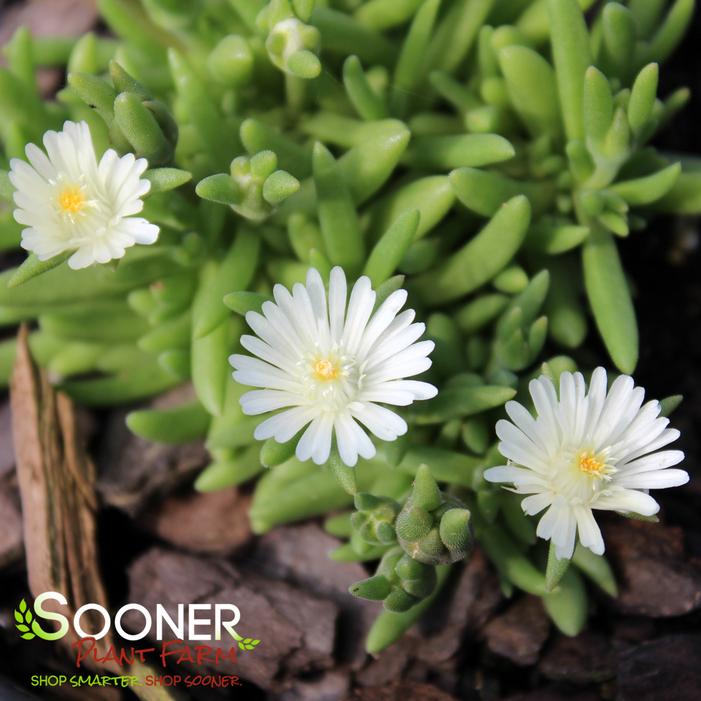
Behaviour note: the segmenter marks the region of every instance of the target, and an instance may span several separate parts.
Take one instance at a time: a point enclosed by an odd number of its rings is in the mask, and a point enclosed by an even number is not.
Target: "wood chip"
[[[197,441],[183,445],[167,445],[154,443],[138,437],[131,433],[125,423],[126,411],[116,411],[111,413],[99,444],[97,461],[100,468],[97,486],[98,492],[107,503],[121,509],[131,516],[138,515],[155,500],[165,497],[191,480],[211,460],[202,441]],[[149,406],[163,409],[181,404],[191,396],[191,389],[186,386],[172,391],[152,402]]]
[[[21,513],[17,502],[14,488],[7,484],[0,484],[0,530],[0,570],[12,565],[21,559],[23,552],[23,538]]]
[[[277,528],[258,539],[247,564],[268,577],[283,579],[303,589],[334,601],[340,609],[341,615],[339,623],[340,629],[337,656],[341,662],[348,662],[355,668],[361,666],[366,660],[364,642],[368,631],[379,611],[379,603],[353,597],[348,592],[348,588],[352,583],[369,576],[361,563],[339,563],[330,559],[329,553],[339,545],[340,541],[327,534],[318,524],[308,523]]]
[[[539,598],[532,596],[524,596],[512,604],[502,613],[490,621],[485,628],[485,634],[488,646],[491,651],[510,660],[515,664],[521,666],[528,666],[536,663],[541,649],[547,638],[550,628],[550,622]]]
[[[34,597],[45,591],[59,591],[67,597],[70,616],[84,603],[95,602],[107,606],[107,597],[97,566],[95,471],[76,430],[76,418],[71,401],[64,395],[56,393],[49,384],[46,374],[34,365],[27,343],[28,331],[24,325],[18,334],[17,357],[11,384],[11,399],[13,434],[16,448],[17,474],[21,497],[25,546],[29,588]],[[103,620],[92,611],[85,615],[91,630],[99,630]],[[73,630],[60,641],[70,655],[70,645],[78,639]],[[96,670],[119,672],[117,666],[94,666]],[[113,643],[107,635],[99,642],[100,648]],[[104,695],[95,698],[115,698],[112,689],[106,689]],[[59,610],[46,603],[47,610]]]
[[[27,568],[30,592],[34,597],[45,591],[58,591],[66,596],[69,618],[84,604],[93,602],[110,609],[99,569],[96,536],[97,499],[95,490],[96,472],[79,433],[76,412],[68,397],[53,390],[45,373],[33,364],[28,345],[28,329],[24,324],[18,334],[16,362],[11,382],[11,399],[13,434],[16,448],[17,476],[20,489]],[[175,695],[168,690],[134,686],[135,693],[147,701],[174,699]],[[99,663],[90,657],[82,663],[97,672],[121,674],[125,671],[114,663]],[[92,687],[91,699],[113,701],[121,697],[118,689]],[[94,610],[83,613],[83,626],[89,630],[99,630],[105,622]],[[78,639],[72,629],[59,643],[74,660],[74,652],[70,646]],[[97,642],[97,649],[102,654],[116,642],[109,633]],[[153,672],[145,668],[132,668],[130,673],[141,675]],[[46,601],[45,610],[57,610]]]
[[[370,687],[360,690],[356,690],[347,701],[457,701],[454,697],[428,684],[416,683],[397,682],[392,684],[382,686]]]
[[[0,405],[0,480],[13,471],[15,463],[14,450],[12,435],[11,413],[9,403],[5,402]]]
[[[216,669],[218,673],[237,674],[267,690],[285,686],[284,678],[333,668],[338,610],[334,603],[282,582],[239,570],[230,563],[178,553],[161,548],[153,548],[142,554],[129,568],[129,599],[142,604],[153,614],[157,604],[161,603],[172,617],[177,617],[177,605],[184,602],[236,604],[241,612],[241,623],[236,627],[240,635],[259,638],[262,642],[254,650],[240,653],[235,664],[224,660]],[[225,635],[223,640],[207,643],[213,647],[228,651],[232,646],[232,640]],[[144,621],[139,617],[132,620],[128,613],[124,618],[125,625],[138,627]],[[206,634],[207,626],[199,626],[198,632]],[[186,626],[185,639],[191,636]]]
[[[19,27],[26,26],[34,36],[41,37],[45,36],[78,37],[90,30],[97,23],[97,5],[96,0],[34,0],[31,2],[21,3],[14,6],[5,11],[0,28],[0,44],[5,44]]]
[[[658,618],[682,615],[701,608],[701,568],[686,556],[684,550],[684,534],[680,528],[626,519],[616,519],[607,523],[604,530],[607,553],[617,573],[620,586],[619,596],[608,603],[622,613]]]
[[[216,492],[203,494],[189,491],[183,495],[170,496],[144,513],[142,524],[144,528],[162,540],[190,552],[226,556],[233,554],[249,543],[252,537],[248,512],[251,496],[243,494],[234,487]]]

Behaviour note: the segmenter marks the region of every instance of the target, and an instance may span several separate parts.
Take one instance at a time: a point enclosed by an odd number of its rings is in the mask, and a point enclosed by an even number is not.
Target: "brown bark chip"
[[[525,596],[514,603],[505,611],[490,621],[485,628],[485,634],[488,646],[491,651],[510,660],[514,663],[521,666],[533,665],[537,662],[540,651],[548,636],[550,623],[539,598],[532,596]]]
[[[99,572],[96,536],[97,500],[95,490],[96,474],[79,434],[75,409],[67,396],[55,392],[49,383],[46,374],[33,364],[27,343],[28,331],[24,325],[18,335],[16,362],[11,382],[11,404],[17,475],[21,497],[23,526],[29,587],[32,597],[46,591],[61,592],[69,603],[61,611],[70,617],[84,604],[93,602],[109,609],[106,592]],[[173,699],[176,695],[164,689],[153,691],[145,687],[133,687],[136,694],[147,701]],[[96,672],[121,674],[126,671],[114,663],[98,663],[90,657],[82,663]],[[81,622],[85,630],[101,630],[104,621],[95,611],[84,612]],[[112,701],[121,695],[115,688],[94,688],[90,691],[92,699]],[[59,643],[71,659],[76,657],[71,646],[78,638],[72,630]],[[95,644],[101,656],[114,641],[109,633]],[[144,668],[131,668],[130,673],[140,676],[151,671]],[[52,605],[47,602],[44,607],[49,610]]]
[[[283,579],[305,590],[332,600],[340,608],[339,633],[339,646],[336,652],[340,660],[357,667],[365,661],[364,643],[367,633],[379,610],[379,604],[349,595],[348,588],[354,582],[367,577],[367,572],[360,563],[340,563],[330,559],[329,553],[339,545],[339,541],[325,532],[315,523],[277,528],[259,538],[248,562],[264,575],[276,579]]]
[[[140,556],[129,568],[130,600],[141,603],[154,615],[156,604],[161,603],[172,617],[176,617],[178,603],[232,603],[241,610],[241,621],[236,628],[240,635],[260,639],[261,643],[252,651],[238,652],[237,662],[222,661],[216,669],[218,673],[237,674],[267,690],[283,686],[284,677],[329,669],[334,665],[333,655],[338,608],[332,602],[314,596],[283,582],[240,571],[229,563],[181,554],[154,547]],[[212,647],[227,651],[237,644],[224,633],[222,640],[209,643]],[[211,627],[202,626],[197,631],[206,634]],[[143,621],[133,619],[134,626],[138,627]],[[125,616],[126,626],[130,624],[129,616]],[[185,638],[191,637],[187,627]]]
[[[0,570],[16,562],[21,558],[23,551],[23,537],[21,513],[17,502],[14,489],[8,484],[0,484]]]
[[[99,450],[98,462],[100,469],[97,486],[98,492],[107,503],[124,511],[131,516],[139,515],[156,498],[170,494],[178,487],[191,480],[208,462],[210,458],[202,441],[197,441],[182,445],[168,445],[154,443],[134,435],[128,428],[125,421],[127,411],[115,411],[109,418]],[[148,405],[154,408],[164,409],[179,405],[192,396],[190,387],[183,386],[160,397]]]
[[[95,26],[98,18],[96,0],[33,0],[29,2],[19,3],[6,10],[0,28],[0,45],[7,43],[18,28],[25,25],[34,37],[80,37]],[[37,80],[43,95],[50,96],[60,87],[63,75],[61,70],[40,67],[37,73]],[[4,60],[0,59],[0,63],[4,64]]]
[[[619,519],[606,524],[605,535],[608,555],[617,571],[620,588],[619,596],[611,601],[611,605],[621,612],[657,618],[683,615],[701,607],[701,569],[689,560],[684,554],[683,534],[681,529],[648,522]]]
[[[623,652],[619,655],[618,668],[618,701],[698,701],[701,697],[701,635],[680,634],[668,636],[647,642]]]
[[[34,0],[18,5],[7,10],[0,28],[0,44],[6,43],[20,26],[26,26],[34,36],[40,37],[44,36],[79,37],[93,27],[97,20],[97,5],[96,0]]]
[[[97,566],[95,474],[94,466],[88,458],[76,429],[76,417],[70,400],[52,389],[45,374],[34,366],[27,344],[28,330],[23,326],[18,335],[17,358],[11,383],[11,398],[13,433],[16,452],[17,476],[21,495],[24,537],[30,594],[36,596],[45,591],[59,591],[67,597],[71,614],[85,603],[96,602],[106,606],[107,599]],[[99,630],[102,623],[101,618],[88,616],[90,629]],[[60,640],[70,655],[70,646],[76,639],[73,633]],[[106,636],[99,647],[108,646],[111,642]]]
[[[437,602],[431,620],[423,622],[427,629],[415,651],[416,657],[429,664],[437,664],[452,658],[458,651],[465,638],[474,638],[480,635],[480,630],[499,605],[502,598],[497,578],[482,552],[477,548],[472,554],[469,561],[460,570],[459,576],[454,585],[446,588]]]
[[[12,433],[11,413],[9,403],[5,402],[0,407],[0,479],[6,476],[13,470],[15,463]]]
[[[585,632],[575,637],[558,636],[548,648],[538,668],[543,675],[551,680],[583,685],[603,682],[614,677],[615,673],[615,659],[608,640],[603,636],[595,633]]]
[[[247,544],[252,537],[248,513],[250,502],[250,496],[241,494],[235,487],[219,491],[205,494],[189,492],[183,495],[175,495],[168,497],[145,512],[142,521],[144,527],[159,538],[177,547],[191,552],[224,556],[231,555]]]
[[[457,701],[454,697],[428,684],[418,683],[398,682],[392,684],[364,688],[355,691],[346,701]]]
[[[34,596],[49,589],[67,592],[75,586],[77,593],[85,593],[86,586],[91,589],[92,601],[107,599],[95,571],[86,572],[83,567],[94,568],[96,560],[94,470],[75,433],[75,417],[70,400],[52,390],[44,373],[37,370],[29,354],[26,328],[22,328],[18,340],[17,360],[11,385],[14,442],[16,447],[17,473],[21,493],[29,584]]]

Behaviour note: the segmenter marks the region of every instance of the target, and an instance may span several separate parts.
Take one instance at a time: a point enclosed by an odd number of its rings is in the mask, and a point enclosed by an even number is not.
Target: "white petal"
[[[393,412],[383,407],[370,403],[355,403],[349,407],[352,416],[362,423],[375,435],[382,440],[393,441],[399,436],[405,434],[407,430],[407,424],[402,418]]]
[[[547,493],[540,493],[538,494],[533,494],[524,498],[521,503],[521,507],[525,513],[532,516],[539,513],[552,503],[552,496]]]
[[[257,426],[254,432],[254,437],[258,440],[265,440],[269,438],[275,438],[276,442],[284,443],[288,441],[292,438],[308,423],[314,418],[315,414],[314,409],[307,407],[296,407],[274,415],[267,419]]]
[[[659,511],[659,506],[655,500],[646,493],[634,490],[621,488],[612,490],[610,494],[601,494],[592,505],[594,509],[613,510],[638,514],[645,516],[651,516],[655,514]]]
[[[342,337],[342,343],[347,351],[354,354],[358,351],[364,330],[373,310],[376,294],[372,290],[370,281],[368,277],[362,276],[355,284],[351,292],[345,324]]]
[[[634,387],[634,383],[632,378],[626,375],[620,375],[613,383],[604,403],[597,425],[593,432],[593,443],[598,446],[606,442],[608,438],[615,429],[626,407],[630,402]]]
[[[358,456],[358,449],[353,428],[354,421],[347,412],[336,416],[334,425],[337,447],[342,462],[348,466],[352,467],[356,465]]]
[[[322,344],[327,344],[330,334],[325,288],[320,274],[316,269],[310,268],[307,275],[306,285],[314,316]]]
[[[680,469],[662,469],[664,470],[651,471],[630,475],[625,475],[616,481],[618,486],[634,489],[659,489],[680,486],[689,482],[689,476],[687,472]]]
[[[240,403],[244,414],[249,415],[256,415],[296,405],[298,404],[298,397],[288,392],[264,389],[250,391],[241,396]]]
[[[684,453],[679,450],[667,450],[653,453],[644,457],[639,458],[619,468],[619,474],[616,479],[618,482],[618,476],[624,477],[653,470],[661,470],[677,464],[683,461],[684,457]]]
[[[370,352],[373,345],[378,339],[388,328],[406,302],[407,294],[406,290],[398,290],[389,295],[373,315],[365,330],[360,346],[358,350],[358,354],[361,358],[366,356]]]
[[[343,331],[346,307],[346,303],[347,287],[345,275],[342,268],[338,266],[331,269],[329,287],[329,319],[331,336],[334,341],[340,342]]]
[[[600,529],[590,508],[580,506],[575,508],[575,516],[577,520],[577,527],[580,541],[583,546],[589,549],[595,554],[602,555],[605,549],[603,540]]]
[[[77,250],[68,260],[68,264],[71,269],[77,270],[85,268],[96,262],[90,247],[85,247]]]
[[[545,487],[545,482],[536,473],[529,469],[513,466],[497,466],[486,469],[484,473],[484,477],[487,481],[494,482],[503,482],[512,483],[517,486],[528,485],[531,487],[535,487],[534,491],[539,491]]]
[[[333,422],[331,415],[323,415],[315,418],[309,425],[298,442],[296,449],[296,456],[301,461],[305,461],[311,459],[317,464],[322,464],[327,461],[330,453]]]
[[[266,362],[271,364],[292,375],[296,373],[296,365],[289,355],[281,352],[259,338],[249,335],[244,335],[239,339],[242,347]]]
[[[358,396],[358,401],[369,401],[406,406],[417,400],[426,400],[435,397],[438,392],[437,388],[429,383],[415,380],[392,380],[371,385]]]
[[[531,440],[542,448],[546,447],[549,443],[548,439],[551,438],[545,430],[543,424],[538,424],[536,420],[528,411],[525,407],[516,401],[511,400],[505,403],[505,409],[507,414],[518,428]]]

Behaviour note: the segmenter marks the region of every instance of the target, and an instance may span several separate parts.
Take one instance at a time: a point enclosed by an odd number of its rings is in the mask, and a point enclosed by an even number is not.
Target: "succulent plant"
[[[694,0],[595,3],[590,0],[369,0],[203,0],[196,2],[98,0],[100,13],[112,36],[86,35],[76,40],[35,37],[20,29],[7,47],[8,66],[0,68],[0,251],[17,249],[23,235],[12,205],[26,147],[67,120],[88,124],[95,153],[148,159],[141,216],[160,230],[157,244],[130,247],[119,261],[75,271],[65,263],[72,250],[43,260],[34,252],[16,269],[0,273],[0,325],[32,324],[30,349],[61,389],[83,405],[107,407],[145,400],[189,381],[196,397],[178,408],[136,408],[126,419],[131,430],[145,439],[173,443],[204,439],[212,459],[194,484],[205,492],[257,479],[250,514],[255,531],[332,512],[329,529],[345,541],[331,557],[379,564],[376,575],[350,587],[353,593],[385,604],[367,641],[373,653],[395,641],[439,595],[455,563],[469,557],[474,538],[497,569],[504,591],[523,590],[542,597],[555,624],[571,635],[584,625],[587,606],[582,574],[611,594],[613,577],[604,557],[578,546],[563,567],[539,548],[534,520],[523,512],[519,498],[486,481],[487,470],[504,464],[493,427],[514,398],[530,408],[529,381],[540,375],[568,384],[577,368],[593,370],[587,347],[592,321],[617,371],[632,374],[640,352],[633,295],[617,249],[635,245],[638,234],[659,213],[701,213],[701,176],[691,160],[657,151],[650,143],[689,99],[685,89],[658,97],[660,67],[681,40],[692,16]],[[245,331],[269,311],[275,331],[288,331],[283,314],[308,297],[311,311],[295,329],[311,328],[331,303],[319,285],[340,270],[360,291],[372,334],[415,324],[418,365],[431,356],[432,365],[417,384],[384,386],[396,412],[366,414],[346,395],[333,423],[335,437],[324,468],[295,456],[315,438],[261,428],[261,417],[243,413],[243,387],[232,379],[228,356],[253,348],[284,368],[252,383],[274,392],[291,391],[288,376],[299,370],[290,355]],[[328,356],[307,358],[314,386],[292,387],[318,404],[333,394],[324,383],[345,381],[349,358],[333,347]],[[34,73],[41,66],[67,67],[67,85],[50,101],[41,100]],[[0,384],[8,383],[15,351],[14,339],[0,341]],[[355,429],[357,467],[342,462],[337,437]],[[66,227],[84,203],[72,189],[63,199]],[[265,410],[288,409],[280,395],[256,395]],[[372,368],[352,368],[357,390]],[[608,467],[596,455],[584,467]],[[415,312],[393,307],[406,298]]]

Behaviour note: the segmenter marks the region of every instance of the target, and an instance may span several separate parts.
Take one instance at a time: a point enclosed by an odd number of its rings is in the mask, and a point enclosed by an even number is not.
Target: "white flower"
[[[651,516],[659,510],[658,504],[648,493],[648,489],[678,486],[688,482],[688,474],[680,469],[666,469],[683,461],[684,455],[680,450],[658,450],[679,438],[679,431],[668,428],[668,419],[660,417],[660,403],[654,400],[643,405],[644,389],[634,386],[633,378],[623,375],[617,377],[608,393],[606,371],[598,367],[593,373],[588,393],[581,373],[562,373],[560,380],[559,398],[551,380],[544,376],[532,381],[529,388],[537,414],[536,419],[520,404],[514,401],[506,403],[506,411],[512,421],[500,420],[496,427],[500,451],[509,461],[508,465],[490,468],[484,473],[487,481],[512,483],[516,493],[529,495],[521,503],[526,514],[535,515],[547,508],[538,525],[537,535],[554,543],[559,559],[572,557],[577,531],[580,543],[598,555],[605,551],[600,530],[592,514],[592,509],[609,510]]]
[[[27,227],[22,232],[21,246],[43,261],[65,252],[75,251],[67,262],[72,269],[84,268],[94,263],[104,263],[123,256],[126,248],[138,243],[153,244],[158,236],[159,228],[142,218],[133,217],[143,208],[142,197],[150,190],[149,180],[139,178],[147,168],[147,161],[128,154],[121,157],[112,149],[106,151],[98,163],[87,123],[66,122],[62,132],[48,131],[43,138],[46,154],[34,144],[27,144],[26,151],[29,164],[19,159],[11,159],[9,177],[15,189],[14,200],[17,206],[14,215],[17,222]]]
[[[291,440],[303,427],[307,426],[296,447],[296,456],[303,461],[311,458],[317,465],[328,461],[334,433],[339,454],[345,465],[355,466],[358,456],[368,459],[375,455],[375,447],[360,423],[381,440],[391,441],[408,431],[404,419],[378,403],[405,406],[417,399],[428,399],[436,396],[437,388],[425,382],[401,379],[421,374],[431,366],[429,355],[435,346],[432,341],[416,342],[426,329],[424,323],[412,323],[415,315],[413,309],[398,313],[408,297],[404,289],[392,292],[373,315],[376,296],[368,277],[363,276],[354,285],[348,303],[346,277],[341,267],[335,267],[330,274],[328,301],[322,278],[317,270],[309,269],[306,285],[295,284],[292,294],[282,285],[275,285],[273,292],[276,304],[267,300],[262,307],[263,314],[248,312],[246,320],[257,336],[243,335],[241,345],[259,358],[232,354],[230,361],[235,370],[233,377],[240,383],[264,389],[247,392],[241,399],[242,410],[251,416],[285,408],[256,427],[255,437],[260,440],[272,438],[281,443]]]

